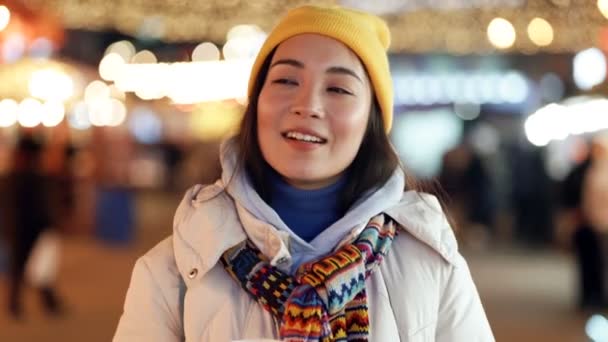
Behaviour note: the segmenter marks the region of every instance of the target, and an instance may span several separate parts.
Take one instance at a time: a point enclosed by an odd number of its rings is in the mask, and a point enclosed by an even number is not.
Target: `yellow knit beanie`
[[[248,94],[252,96],[253,88],[260,69],[265,60],[274,48],[289,38],[304,33],[314,33],[324,35],[336,39],[350,48],[360,59],[364,65],[369,76],[384,119],[385,131],[389,132],[392,126],[393,106],[393,90],[387,54],[390,43],[390,32],[385,22],[379,17],[363,12],[337,7],[323,7],[307,5],[290,10],[272,30],[260,50],[253,65],[249,81]]]

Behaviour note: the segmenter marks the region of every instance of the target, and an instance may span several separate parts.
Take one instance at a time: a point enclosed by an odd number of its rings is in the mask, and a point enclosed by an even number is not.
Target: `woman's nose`
[[[294,100],[290,109],[291,113],[305,116],[318,117],[322,117],[322,109],[321,100],[320,96],[316,90],[311,87],[301,87],[298,92]]]

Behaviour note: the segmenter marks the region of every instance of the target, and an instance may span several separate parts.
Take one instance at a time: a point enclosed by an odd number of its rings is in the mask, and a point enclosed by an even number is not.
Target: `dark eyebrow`
[[[339,74],[350,75],[358,80],[363,83],[362,79],[352,70],[345,67],[338,66],[334,66],[327,69],[326,72],[333,74]],[[270,67],[271,68],[277,65],[289,65],[298,68],[303,68],[306,66],[301,62],[294,59],[281,59],[274,62]]]
[[[299,68],[304,68],[304,64],[301,62],[294,59],[281,59],[276,61],[269,67],[271,68],[277,65],[279,65],[283,64],[288,65]]]
[[[344,67],[335,66],[327,69],[326,72],[328,73],[349,75],[354,77],[362,83],[363,83],[362,79],[352,70]]]

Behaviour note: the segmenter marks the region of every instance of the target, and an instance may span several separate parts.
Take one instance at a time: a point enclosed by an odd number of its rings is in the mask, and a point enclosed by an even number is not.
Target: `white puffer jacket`
[[[352,242],[372,216],[384,211],[403,227],[395,239],[387,256],[366,282],[370,322],[370,341],[407,342],[451,341],[474,342],[495,341],[466,262],[458,252],[455,237],[435,197],[410,191],[403,193],[403,177],[399,171],[381,188],[367,196],[341,219],[308,245],[288,230],[274,212],[261,201],[242,177],[236,177],[229,183],[231,165],[223,159],[224,175],[216,184],[206,187],[196,186],[187,192],[175,215],[173,235],[160,243],[136,262],[122,315],[114,338],[115,342],[152,341],[186,341],[219,342],[249,339],[278,339],[277,326],[272,316],[250,297],[228,274],[218,260],[226,249],[248,238],[270,259],[272,264],[288,272],[299,264],[342,244]],[[232,184],[226,191],[223,184]]]

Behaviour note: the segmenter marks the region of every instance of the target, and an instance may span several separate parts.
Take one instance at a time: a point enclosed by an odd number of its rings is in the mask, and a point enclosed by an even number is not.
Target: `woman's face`
[[[262,154],[271,167],[284,177],[290,185],[303,189],[317,189],[335,182],[353,161],[359,149],[368,123],[372,97],[370,82],[361,61],[351,50],[339,41],[317,34],[301,34],[288,39],[279,45],[271,61],[267,77],[259,95],[257,111],[258,138]]]

